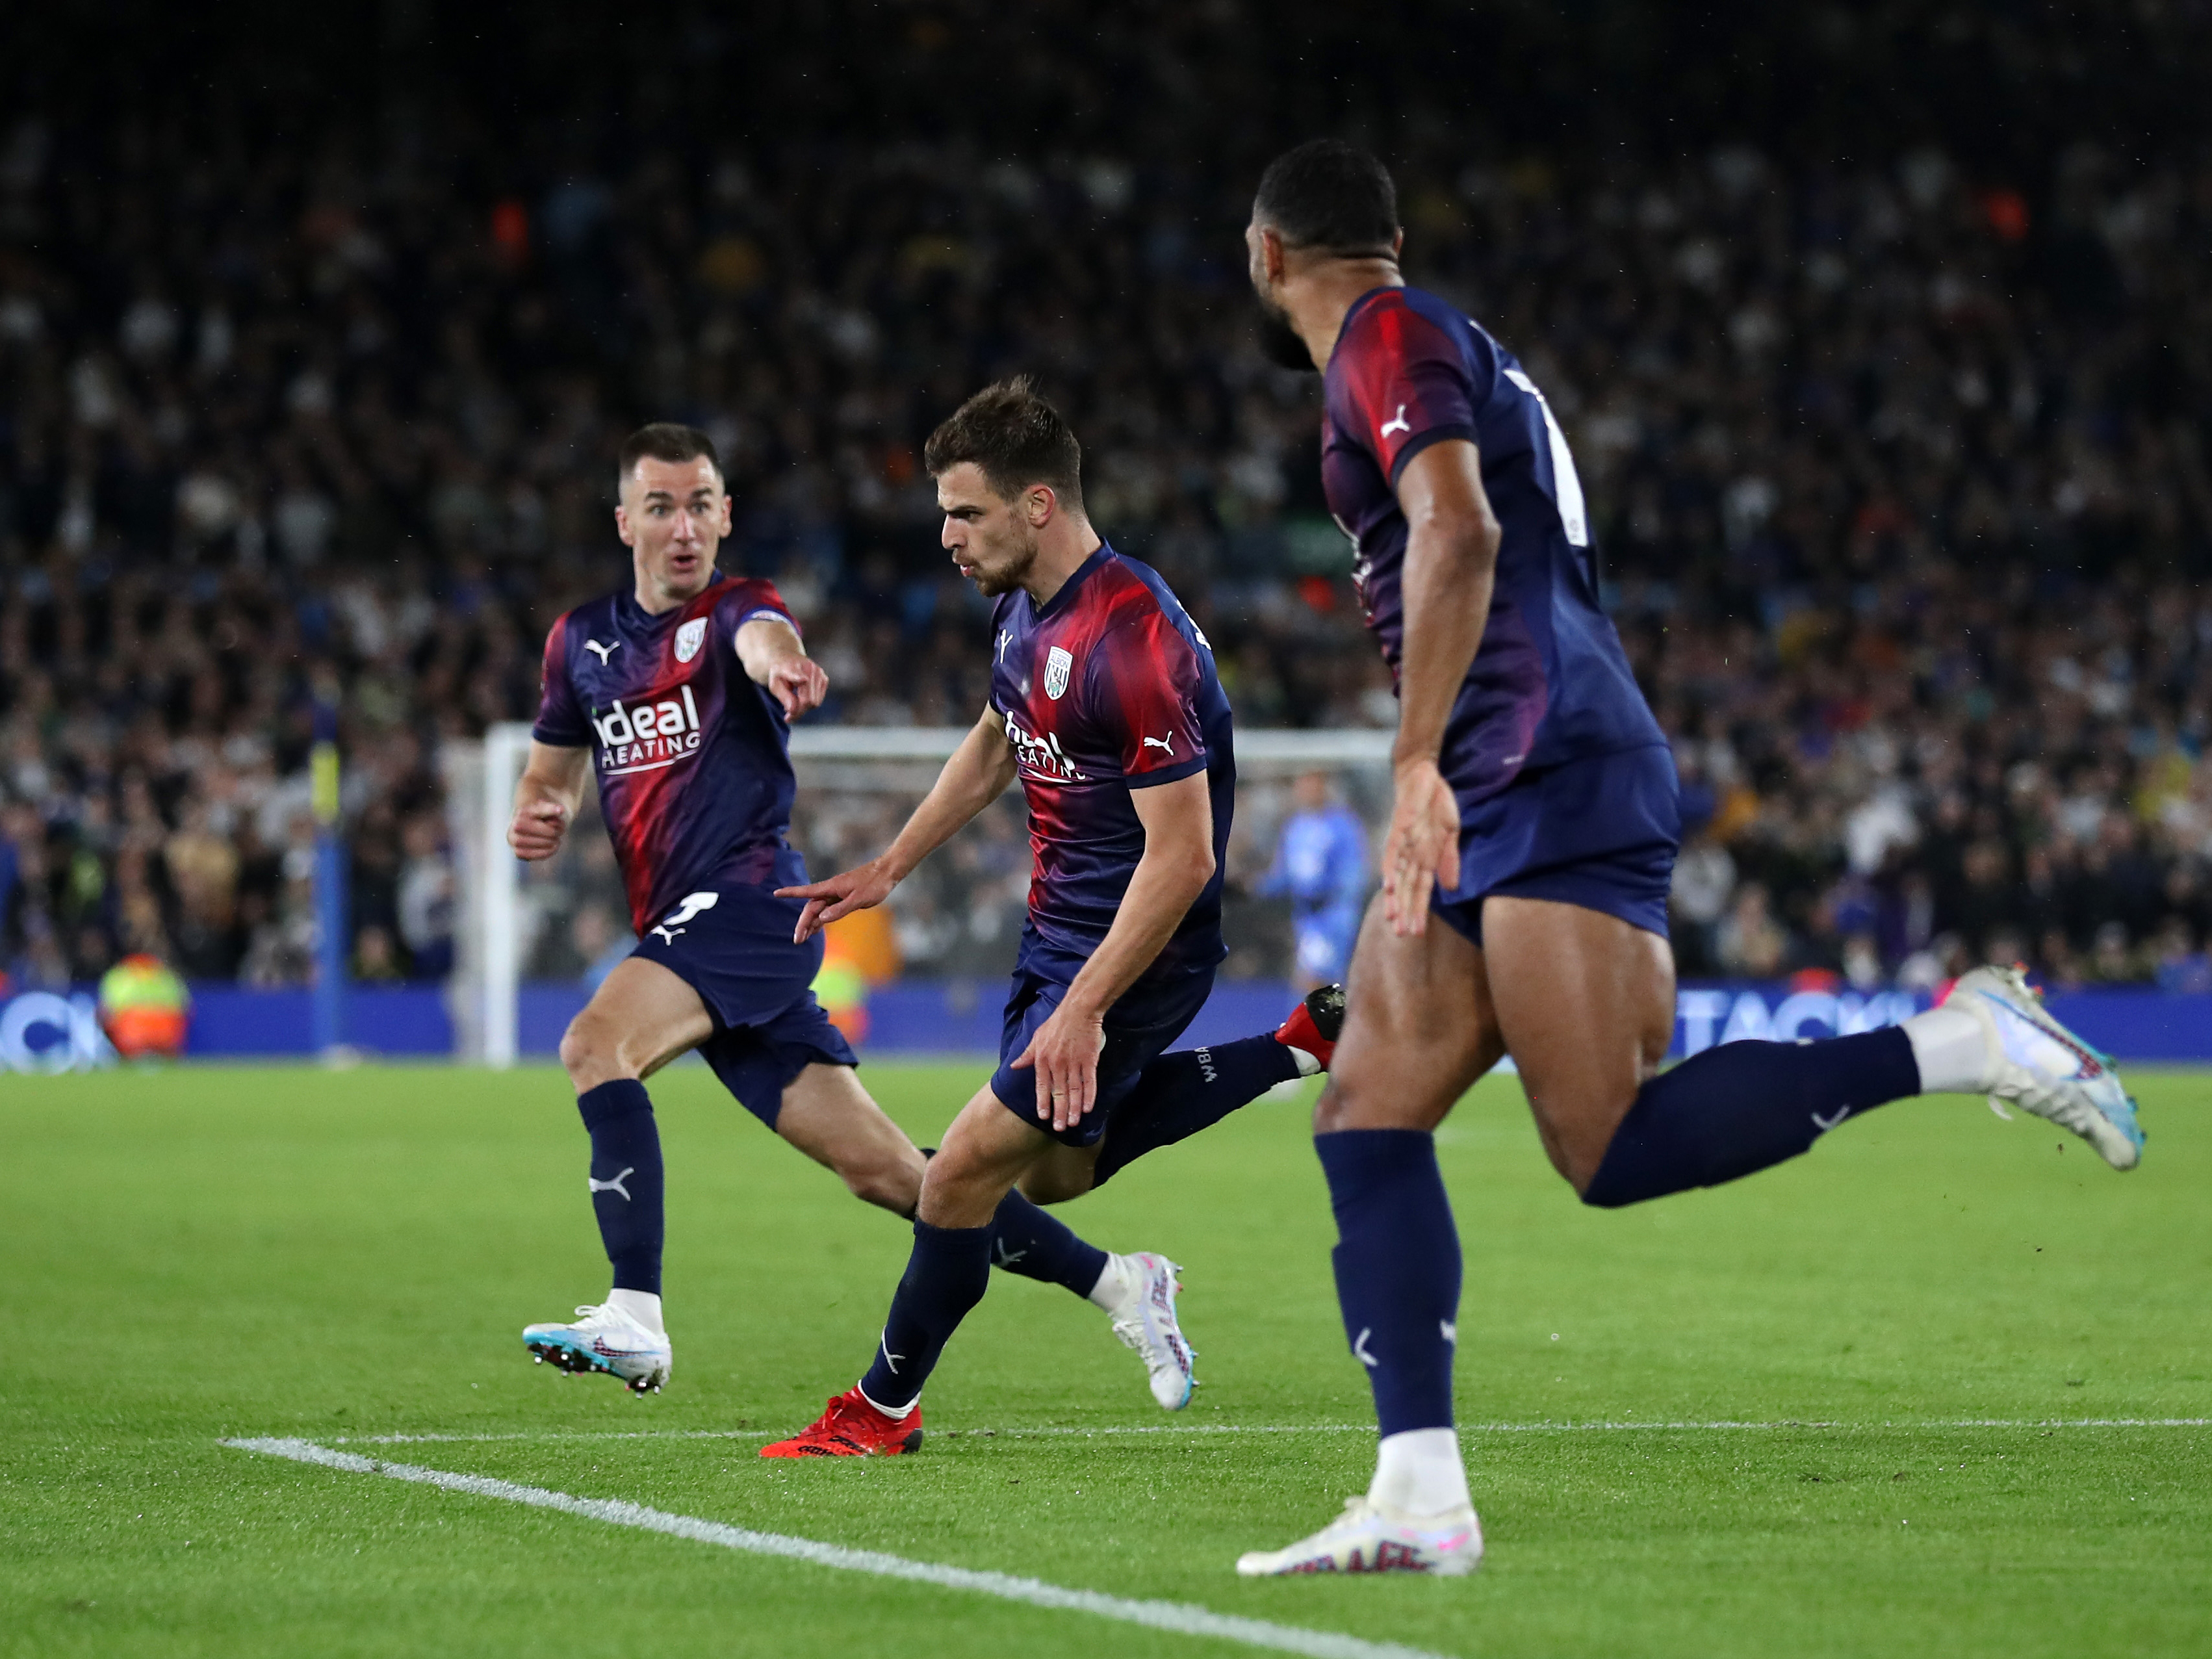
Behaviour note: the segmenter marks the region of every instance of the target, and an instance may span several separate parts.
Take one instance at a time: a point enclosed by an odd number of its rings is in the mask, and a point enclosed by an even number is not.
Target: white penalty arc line
[[[2212,1427],[2212,1418],[2130,1418],[1907,1419],[1875,1424],[1840,1419],[1589,1421],[1466,1424],[1458,1426],[1462,1434],[1552,1434],[1657,1431],[1688,1432],[1825,1430],[1845,1431],[2134,1428],[2162,1429]],[[333,1444],[392,1445],[428,1443],[552,1443],[647,1440],[769,1440],[783,1431],[752,1430],[532,1431],[476,1433],[410,1433],[331,1437]],[[951,1429],[935,1431],[942,1437],[1089,1437],[1097,1436],[1375,1434],[1372,1423],[1261,1425],[1179,1424]]]
[[[1198,1606],[1160,1601],[1138,1601],[1051,1584],[1038,1579],[920,1561],[662,1511],[624,1500],[592,1499],[495,1479],[374,1460],[298,1438],[231,1438],[219,1443],[228,1447],[349,1473],[366,1474],[548,1510],[747,1553],[982,1595],[1058,1611],[1076,1612],[1198,1638],[1208,1638],[1321,1659],[1446,1659],[1426,1650],[1217,1613]]]

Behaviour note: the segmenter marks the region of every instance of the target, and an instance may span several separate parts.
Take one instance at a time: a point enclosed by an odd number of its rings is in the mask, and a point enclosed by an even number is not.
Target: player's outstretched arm
[[[552,745],[533,739],[526,767],[515,790],[514,813],[507,839],[519,857],[534,862],[552,856],[558,849],[580,803],[587,764],[587,750]]]
[[[1208,772],[1200,771],[1174,781],[1130,791],[1131,800],[1146,835],[1145,848],[1105,939],[1076,976],[1058,1007],[1037,1030],[1013,1067],[1036,1066],[1039,1108],[1048,1109],[1054,1131],[1073,1127],[1095,1103],[1097,1061],[1103,1043],[1103,1014],[1152,963],[1212,877],[1214,866]]]
[[[917,807],[889,849],[877,858],[853,870],[806,885],[778,890],[777,896],[804,898],[806,903],[794,931],[794,941],[803,943],[825,925],[854,911],[878,904],[921,861],[998,799],[1015,778],[1017,762],[1006,740],[1003,720],[995,708],[988,708],[947,762],[928,795]]]
[[[736,652],[748,676],[777,699],[787,722],[821,705],[828,688],[827,673],[807,654],[795,628],[777,617],[757,617],[738,628],[734,641]]]
[[[1409,531],[1402,575],[1403,642],[1400,676],[1401,725],[1393,751],[1395,806],[1381,863],[1386,917],[1401,937],[1423,933],[1432,890],[1457,884],[1459,817],[1455,798],[1437,763],[1447,720],[1481,641],[1490,607],[1501,532],[1482,484],[1479,452],[1472,442],[1454,439],[1432,443],[1405,465],[1395,489]]]

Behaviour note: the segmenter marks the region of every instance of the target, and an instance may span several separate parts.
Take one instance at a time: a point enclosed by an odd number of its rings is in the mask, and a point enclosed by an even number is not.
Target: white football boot
[[[526,1326],[522,1338],[537,1361],[576,1374],[603,1373],[617,1378],[635,1395],[660,1391],[672,1370],[672,1349],[668,1337],[651,1331],[621,1308],[611,1304],[578,1306],[574,1322],[547,1322]]]
[[[2084,1139],[2115,1169],[2130,1170],[2139,1162],[2146,1137],[2137,1124],[2136,1102],[2126,1092],[2110,1060],[2072,1033],[2048,1012],[2020,969],[1986,966],[1960,977],[1942,1006],[1967,1012],[1983,1026],[1992,1059],[1989,1103],[2000,1117],[2007,1117],[2005,1101],[2060,1125]]]
[[[1164,1409],[1176,1412],[1188,1404],[1194,1384],[1194,1352],[1184,1339],[1176,1321],[1176,1297],[1180,1290],[1178,1265],[1161,1255],[1139,1251],[1120,1256],[1131,1293],[1110,1326],[1115,1337],[1145,1359],[1152,1397]]]
[[[1247,1553],[1236,1564],[1239,1575],[1249,1577],[1332,1572],[1423,1572],[1440,1576],[1461,1576],[1473,1571],[1481,1560],[1484,1546],[1479,1519],[1471,1505],[1430,1516],[1410,1516],[1388,1510],[1363,1495],[1346,1499],[1344,1515],[1314,1535],[1279,1551]]]

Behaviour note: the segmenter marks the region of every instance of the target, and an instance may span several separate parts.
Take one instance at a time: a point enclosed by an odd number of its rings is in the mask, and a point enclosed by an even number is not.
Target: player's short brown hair
[[[1387,168],[1372,155],[1339,139],[1322,138],[1305,143],[1278,156],[1265,171],[1255,194],[1254,214],[1257,223],[1275,229],[1291,247],[1313,248],[1349,258],[1390,257],[1399,229],[1395,184]]]
[[[931,434],[924,447],[924,465],[933,478],[959,465],[972,462],[979,467],[993,493],[1011,501],[1030,484],[1042,483],[1053,489],[1065,509],[1081,514],[1080,446],[1067,422],[1024,376],[998,382],[975,394]]]
[[[696,428],[675,422],[653,422],[635,430],[624,441],[618,455],[617,486],[629,479],[640,459],[649,458],[677,464],[704,458],[712,465],[718,479],[725,476],[715,447],[707,434]]]

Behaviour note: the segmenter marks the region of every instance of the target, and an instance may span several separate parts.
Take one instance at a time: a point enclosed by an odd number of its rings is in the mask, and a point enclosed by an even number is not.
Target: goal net
[[[504,844],[513,793],[529,749],[527,725],[495,726],[480,744],[450,746],[447,781],[459,891],[453,1015],[460,1055],[497,1066],[552,1050],[567,1020],[633,941],[622,886],[592,793],[556,859],[524,866]],[[1237,804],[1227,861],[1223,979],[1281,988],[1300,977],[1291,890],[1315,886],[1312,850],[1326,842],[1340,880],[1350,847],[1365,846],[1352,883],[1364,897],[1389,811],[1390,732],[1375,729],[1250,730],[1237,733]],[[1031,862],[1021,793],[1015,787],[931,858],[880,908],[838,929],[818,992],[836,1018],[841,999],[882,997],[929,982],[981,987],[1010,972],[1026,906]],[[799,726],[791,734],[798,788],[791,836],[817,877],[852,866],[886,847],[968,729]],[[1292,835],[1285,860],[1285,828],[1298,817],[1334,820],[1323,836]]]

